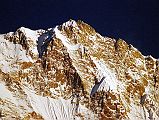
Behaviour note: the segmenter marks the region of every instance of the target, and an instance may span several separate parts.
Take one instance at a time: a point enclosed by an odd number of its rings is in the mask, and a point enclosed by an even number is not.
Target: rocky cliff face
[[[107,37],[103,37],[99,34],[89,25],[81,21],[75,21],[71,20],[48,30],[35,30],[35,31],[22,27],[15,32],[11,32],[0,36],[0,114],[0,118],[3,120],[21,119],[26,120],[57,120],[70,120],[74,119],[87,120],[114,120],[118,119],[143,120],[155,120],[159,119],[159,61],[150,56],[143,56],[138,50],[121,39],[117,40]]]

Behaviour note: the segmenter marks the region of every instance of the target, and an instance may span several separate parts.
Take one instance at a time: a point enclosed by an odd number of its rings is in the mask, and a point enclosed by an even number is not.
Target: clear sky
[[[55,27],[55,25],[60,24],[67,21],[71,19],[77,20],[80,19],[89,24],[97,30],[101,35],[116,38],[116,39],[121,38],[130,43],[140,50],[145,56],[150,54],[158,59],[159,57],[159,0],[0,0],[0,33],[6,33],[10,31],[14,31],[18,28],[22,26],[27,27],[31,29],[37,29],[41,28],[46,29],[46,28]]]

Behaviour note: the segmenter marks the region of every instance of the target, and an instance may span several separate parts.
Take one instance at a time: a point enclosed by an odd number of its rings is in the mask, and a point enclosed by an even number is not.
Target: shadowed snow
[[[38,42],[37,48],[39,55],[40,59],[45,51],[46,53],[47,47],[49,43],[52,39],[54,33],[52,31],[48,31],[50,32],[45,33],[38,37],[38,41],[37,44]]]

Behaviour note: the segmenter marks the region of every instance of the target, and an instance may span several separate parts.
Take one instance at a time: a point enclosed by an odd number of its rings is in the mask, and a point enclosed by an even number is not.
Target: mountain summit
[[[15,32],[11,32],[6,34],[0,35],[0,114],[0,118],[3,120],[51,120],[116,120],[155,120],[159,119],[159,61],[151,56],[144,56],[134,47],[128,44],[122,39],[117,40],[102,36],[98,33],[89,25],[81,21],[68,20],[69,21],[55,27],[44,30],[32,30],[22,27]]]

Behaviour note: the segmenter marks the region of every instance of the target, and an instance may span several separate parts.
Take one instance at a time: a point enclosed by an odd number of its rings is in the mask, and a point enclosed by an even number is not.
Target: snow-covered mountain
[[[44,120],[95,120],[115,120],[119,119],[128,120],[159,120],[159,61],[151,56],[143,56],[138,50],[121,39],[117,40],[102,36],[98,33],[89,25],[81,21],[68,20],[70,21],[46,30],[32,30],[22,27],[15,32],[11,32],[6,34],[0,35],[0,119],[5,120]]]

